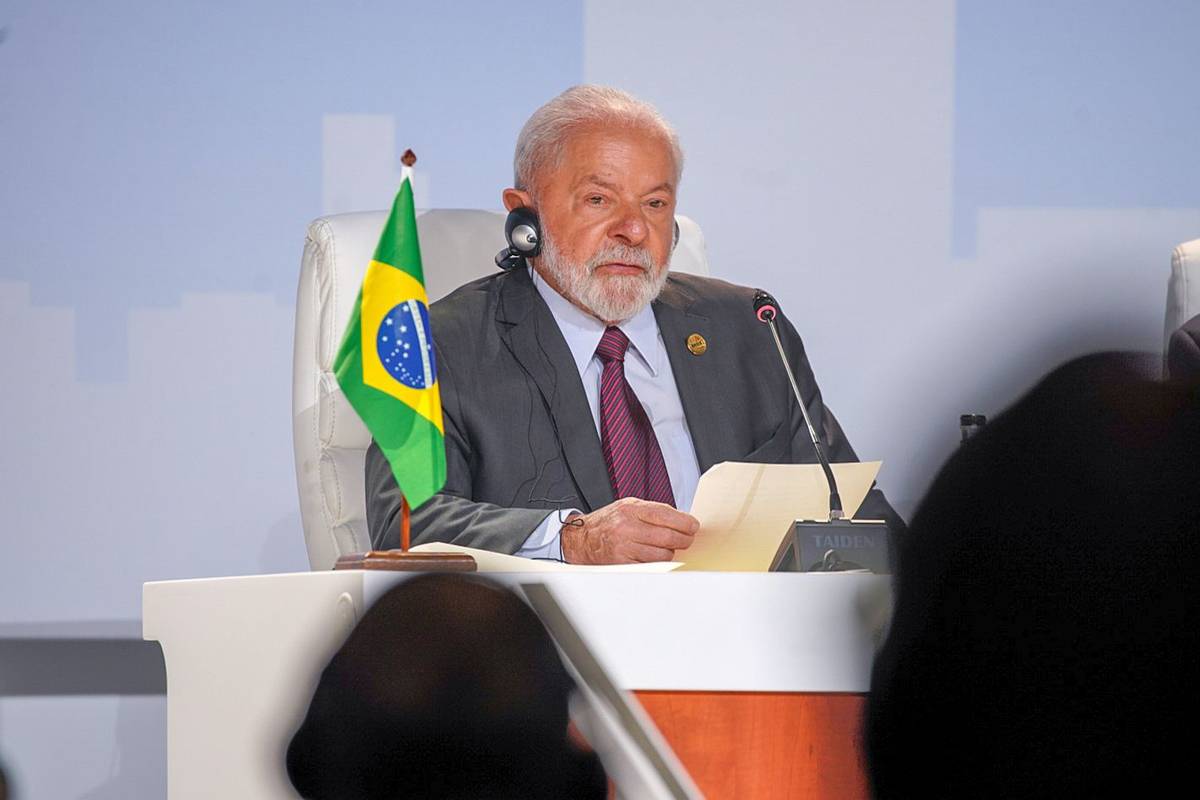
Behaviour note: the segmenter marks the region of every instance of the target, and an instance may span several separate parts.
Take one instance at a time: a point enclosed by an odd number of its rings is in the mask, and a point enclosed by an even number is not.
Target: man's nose
[[[629,246],[638,246],[647,238],[649,227],[640,207],[623,206],[619,211],[619,216],[609,230],[609,236]]]

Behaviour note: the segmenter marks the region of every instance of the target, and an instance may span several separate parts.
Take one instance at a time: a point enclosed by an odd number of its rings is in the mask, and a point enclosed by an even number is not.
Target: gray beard
[[[666,282],[668,271],[664,265],[656,264],[646,250],[611,242],[599,251],[585,264],[571,262],[564,257],[547,231],[543,231],[543,247],[540,259],[541,265],[551,277],[561,293],[570,301],[580,306],[607,324],[619,324],[631,319],[657,298]],[[619,262],[639,265],[647,271],[639,275],[599,276],[594,272],[601,264]]]

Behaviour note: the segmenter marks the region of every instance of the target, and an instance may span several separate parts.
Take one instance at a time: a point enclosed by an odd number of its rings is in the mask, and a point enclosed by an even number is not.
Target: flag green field
[[[421,505],[444,486],[446,470],[443,422],[435,355],[430,329],[411,182],[407,175],[403,180],[369,266],[333,366],[340,387],[389,462],[399,487],[412,509]]]

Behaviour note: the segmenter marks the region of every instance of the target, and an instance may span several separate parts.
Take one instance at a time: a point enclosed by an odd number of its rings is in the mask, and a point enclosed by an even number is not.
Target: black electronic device
[[[796,520],[792,526],[790,555],[786,547],[782,548],[772,569],[803,571],[840,571],[864,569],[880,573],[890,573],[887,525],[881,521],[862,521],[845,519],[837,483],[825,451],[824,444],[810,418],[782,344],[777,325],[780,304],[769,294],[758,289],[752,299],[756,317],[770,329],[794,397],[799,406],[819,463],[825,476],[829,490],[829,517],[822,521]]]
[[[494,261],[500,269],[509,270],[526,265],[527,259],[539,255],[541,251],[542,239],[539,220],[535,211],[529,207],[521,206],[509,212],[505,224],[505,238],[508,246],[497,254]]]
[[[793,522],[788,565],[797,572],[828,572],[864,570],[879,574],[891,574],[887,525],[880,520],[862,521],[842,519],[830,521],[799,521]]]
[[[987,423],[987,419],[986,415],[980,414],[962,414],[960,419],[961,443],[965,443],[979,433],[984,428]]]

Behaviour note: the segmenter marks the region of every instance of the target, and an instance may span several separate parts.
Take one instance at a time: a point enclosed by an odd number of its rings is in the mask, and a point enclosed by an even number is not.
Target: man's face
[[[675,165],[668,141],[646,130],[592,127],[575,132],[568,140],[561,166],[536,177],[534,202],[543,230],[543,254],[534,260],[534,268],[563,296],[607,323],[621,322],[633,316],[654,298],[662,288],[673,243],[676,190]],[[505,191],[505,205],[528,203],[523,192]]]

